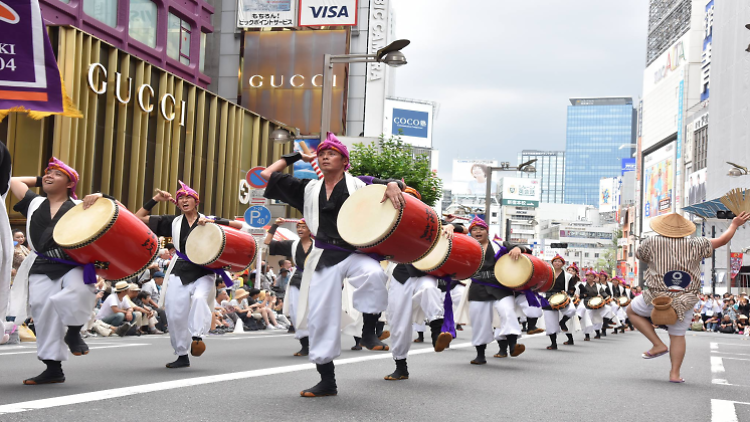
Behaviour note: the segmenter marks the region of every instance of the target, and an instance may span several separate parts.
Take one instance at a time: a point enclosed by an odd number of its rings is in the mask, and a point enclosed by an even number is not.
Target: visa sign
[[[408,110],[394,108],[392,118],[392,134],[398,134],[400,133],[405,136],[424,138],[428,138],[429,113],[420,111]]]
[[[333,25],[344,26],[354,26],[357,24],[358,0],[299,0],[298,16],[299,26],[329,26]]]

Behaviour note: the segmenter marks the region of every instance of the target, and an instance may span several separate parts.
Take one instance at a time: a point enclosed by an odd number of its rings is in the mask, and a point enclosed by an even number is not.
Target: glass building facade
[[[636,111],[633,106],[632,97],[611,97],[609,98],[571,98],[567,113],[566,148],[564,187],[564,202],[568,204],[581,204],[598,206],[599,180],[603,178],[621,176],[621,159],[632,157],[635,145],[636,123]]]
[[[541,189],[541,203],[563,203],[564,197],[565,167],[565,151],[551,151],[523,150],[518,156],[518,165],[534,159],[538,160],[533,165],[536,169],[536,173],[532,173],[518,172],[517,177],[522,178],[533,178],[540,179]]]

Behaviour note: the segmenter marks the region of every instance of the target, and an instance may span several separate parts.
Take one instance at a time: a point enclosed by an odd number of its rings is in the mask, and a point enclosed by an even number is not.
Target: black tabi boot
[[[173,362],[166,364],[166,367],[172,369],[190,367],[190,363],[188,355],[181,355]]]
[[[497,340],[498,346],[499,344],[499,349],[498,353],[493,356],[496,358],[504,358],[508,357],[508,341],[506,340]]]
[[[22,384],[29,385],[35,385],[59,383],[62,383],[66,380],[61,367],[61,362],[50,360],[43,360],[47,367],[41,374],[35,377],[24,380]]]
[[[321,380],[318,384],[311,388],[303,391],[299,394],[303,397],[314,397],[337,396],[337,387],[335,379],[335,369],[333,361],[328,363],[316,365],[318,371],[321,376]]]
[[[301,345],[301,349],[293,355],[296,356],[308,356],[309,352],[309,337],[304,337],[300,339],[299,340],[299,341]]]
[[[432,344],[435,351],[437,352],[441,352],[446,349],[449,345],[453,338],[451,334],[446,332],[442,332],[442,327],[444,320],[440,318],[429,323],[431,331]]]
[[[376,324],[376,334],[379,339],[381,341],[386,339],[390,337],[390,331],[386,330],[384,330],[385,322],[379,320]]]
[[[628,319],[627,324],[630,331],[635,331],[635,330],[631,322]]]
[[[82,338],[80,332],[83,326],[68,326],[68,329],[64,337],[64,341],[68,346],[71,353],[75,356],[80,356],[85,355],[89,353],[89,348],[86,344]]]
[[[530,335],[538,333],[544,332],[544,329],[536,327],[538,318],[527,318],[528,322],[528,329],[527,333]]]
[[[624,324],[621,328],[620,326],[620,330],[621,334],[624,334],[625,332],[625,328]]]
[[[557,334],[552,334],[548,337],[550,337],[551,345],[547,347],[547,350],[556,350],[558,349],[557,344]]]
[[[360,341],[360,344],[370,350],[383,351],[388,351],[390,348],[379,339],[376,333],[376,328],[380,314],[371,314],[365,313],[363,316],[363,323],[362,337]]]
[[[571,319],[570,318],[566,316],[563,316],[560,321],[559,323],[560,329],[564,332],[568,332],[567,322]]]
[[[463,331],[463,326],[460,324],[456,324],[455,328],[457,332],[458,331]]]
[[[361,341],[361,339],[362,338],[354,336],[355,344],[355,345],[350,349],[354,351],[358,351],[362,350]]]
[[[287,332],[288,334],[292,334],[296,333],[296,329],[295,329],[294,325],[290,325]]]
[[[562,344],[567,345],[574,345],[574,342],[573,335],[569,333],[566,334],[567,338],[567,341],[566,341]]]
[[[483,345],[479,346],[476,346],[477,355],[475,359],[470,362],[472,364],[477,365],[481,365],[486,364],[485,352],[486,346],[487,345]]]
[[[522,332],[527,332],[527,322],[521,322],[522,328]]]
[[[589,334],[585,334],[584,342],[585,341],[590,341],[591,339],[590,340],[590,336]]]
[[[522,354],[525,350],[525,346],[522,344],[517,344],[518,335],[506,335],[509,347],[510,355],[512,357],[516,357]]]
[[[600,330],[595,330],[596,335],[594,337],[595,339],[599,339],[601,338],[601,334]]]
[[[420,343],[424,342],[424,332],[419,331],[417,332],[418,336],[414,341],[414,343]]]
[[[395,360],[396,366],[396,370],[391,374],[384,377],[385,380],[408,380],[409,376],[406,359],[402,359],[398,360]]]

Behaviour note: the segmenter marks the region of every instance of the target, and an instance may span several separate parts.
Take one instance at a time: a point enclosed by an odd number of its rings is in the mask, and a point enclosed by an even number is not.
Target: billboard
[[[626,172],[635,171],[636,169],[636,158],[622,158],[621,161],[621,176],[625,174]]]
[[[345,30],[317,30],[315,31],[245,31],[244,58],[241,77],[242,92],[241,105],[271,120],[277,121],[289,126],[299,128],[302,135],[319,134],[320,128],[324,54],[347,54],[347,35]],[[332,97],[332,106],[330,131],[341,135],[344,129],[344,111],[347,82],[345,65],[333,66],[334,82]]]
[[[688,206],[704,202],[706,201],[706,186],[707,168],[705,168],[696,172],[690,173],[685,183],[685,205]]]
[[[714,14],[714,0],[710,0],[705,6],[703,44],[701,70],[701,101],[705,101],[709,99],[710,83],[710,72],[712,53],[712,30]]]
[[[599,213],[608,213],[617,211],[620,201],[620,191],[622,180],[619,176],[614,178],[601,178],[599,185]]]
[[[238,0],[237,15],[237,27],[242,28],[286,27],[292,27],[296,26],[296,0]]]
[[[319,168],[317,168],[317,160],[314,160],[313,163],[307,163],[300,159],[293,164],[293,171],[294,177],[301,179],[311,179],[315,180],[319,179]],[[294,140],[294,151],[304,152],[300,145],[301,142],[305,142],[311,152],[317,153],[317,148],[320,143],[320,139],[307,139],[303,140]]]
[[[676,158],[675,151],[675,141],[673,141],[644,157],[643,213],[643,226],[645,231],[649,225],[650,219],[662,215],[670,213],[674,210],[675,162]]]
[[[484,195],[486,192],[486,180],[488,172],[487,166],[497,166],[497,160],[483,160],[479,159],[471,160],[465,160],[457,159],[453,161],[452,174],[453,188],[452,190],[454,194],[461,194]],[[495,195],[498,191],[496,182],[492,184],[491,191]]]
[[[299,12],[298,14],[299,26],[353,26],[357,25],[358,4],[357,0],[299,0]]]
[[[533,207],[538,207],[541,199],[541,185],[539,179],[504,177],[500,180],[502,205]]]
[[[386,99],[383,130],[386,137],[400,135],[404,142],[416,147],[428,148],[432,148],[432,133],[433,105],[429,103],[419,102],[414,102],[391,99]]]

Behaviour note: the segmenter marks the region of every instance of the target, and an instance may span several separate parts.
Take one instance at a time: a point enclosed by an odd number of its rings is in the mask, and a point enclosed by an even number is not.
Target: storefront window
[[[168,41],[167,50],[168,56],[184,64],[189,65],[190,63],[190,54],[191,28],[189,23],[170,13],[169,15],[168,28]]]
[[[199,69],[201,73],[205,73],[205,54],[206,48],[207,34],[203,32],[201,32],[200,41],[200,50],[199,65]]]
[[[117,18],[118,0],[83,0],[84,13],[101,22],[112,27],[116,27],[117,23]]]
[[[156,46],[157,10],[157,5],[150,0],[130,0],[129,23],[129,31],[130,37],[152,48]]]

